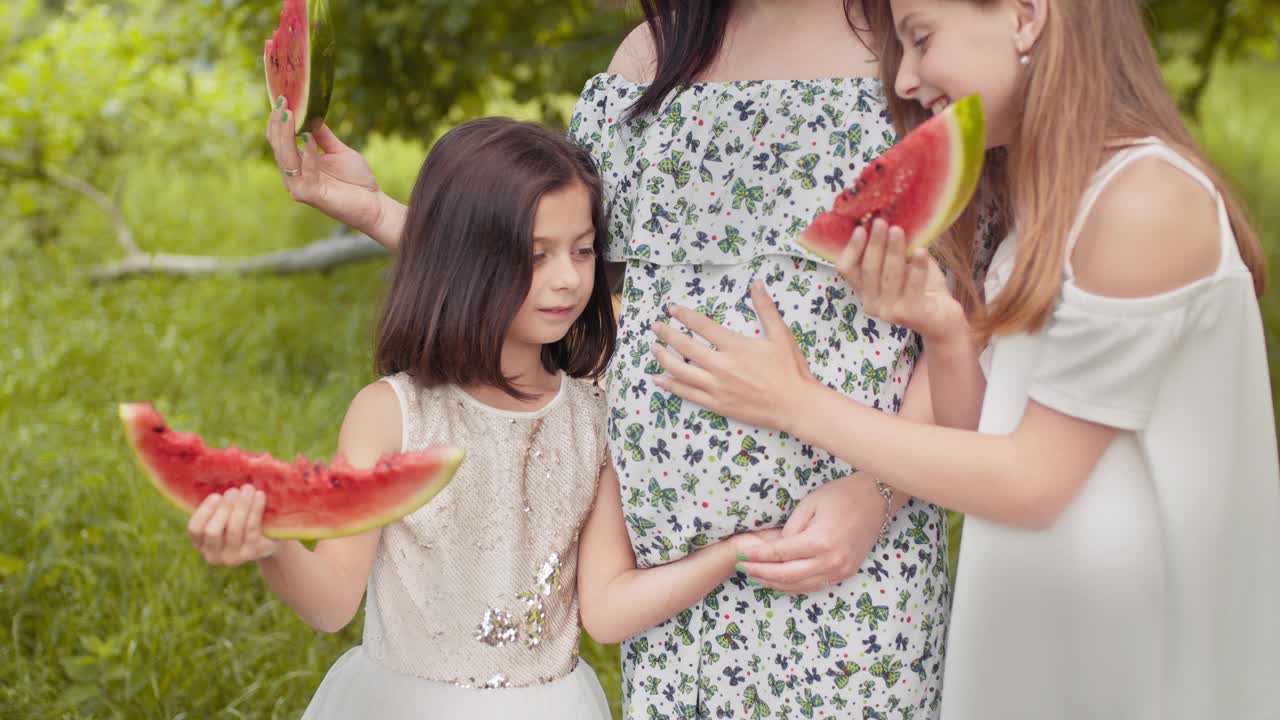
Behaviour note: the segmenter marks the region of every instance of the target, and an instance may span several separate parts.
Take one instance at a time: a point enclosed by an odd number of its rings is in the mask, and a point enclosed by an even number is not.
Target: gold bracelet
[[[873,477],[877,489],[880,495],[885,501],[885,518],[880,533],[880,537],[884,537],[888,533],[893,517],[892,507],[894,495],[894,490],[883,482],[877,477]]]

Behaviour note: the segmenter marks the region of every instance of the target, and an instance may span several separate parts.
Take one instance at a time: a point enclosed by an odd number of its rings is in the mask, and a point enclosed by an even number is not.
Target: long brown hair
[[[1050,315],[1062,281],[1066,241],[1091,178],[1103,162],[1108,140],[1152,136],[1161,139],[1204,171],[1224,198],[1241,256],[1254,277],[1255,291],[1260,297],[1265,287],[1265,257],[1257,235],[1219,173],[1212,167],[1184,125],[1162,77],[1138,0],[1074,0],[1055,4],[1034,49],[1026,89],[1024,113],[1011,149],[990,150],[980,192],[1004,228],[1017,227],[1019,249],[1016,266],[1005,289],[985,306],[973,276],[977,202],[936,245],[939,256],[955,278],[958,294],[979,336],[1039,331]],[[889,95],[890,111],[901,134],[927,119],[925,109],[892,93],[903,55],[888,0],[862,0],[864,15],[878,46],[881,76]],[[986,6],[1000,0],[962,0]]]
[[[391,286],[378,329],[374,364],[381,375],[408,372],[423,386],[484,384],[497,387],[516,398],[527,399],[501,371],[501,350],[512,323],[531,287],[533,227],[539,201],[544,195],[582,183],[591,195],[596,258],[594,288],[584,311],[561,340],[543,346],[541,363],[548,372],[563,370],[572,377],[600,377],[614,351],[616,326],[604,271],[604,223],[601,184],[589,153],[544,127],[505,118],[481,118],[455,127],[433,145],[412,191]]]

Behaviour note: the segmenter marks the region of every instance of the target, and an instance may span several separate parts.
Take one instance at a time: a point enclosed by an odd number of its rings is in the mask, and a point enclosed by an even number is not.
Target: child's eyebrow
[[[916,13],[914,12],[909,12],[902,18],[898,22],[896,26],[897,35],[902,36],[906,31],[911,22],[915,19]]]
[[[577,241],[589,236],[594,236],[595,232],[595,227],[589,227],[579,233],[572,238],[572,241]],[[542,236],[533,236],[533,242],[555,242],[559,238]]]

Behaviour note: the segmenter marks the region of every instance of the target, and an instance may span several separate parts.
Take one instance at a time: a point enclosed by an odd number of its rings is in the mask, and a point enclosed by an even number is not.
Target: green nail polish
[[[761,584],[760,582],[749,577],[747,579],[747,584],[753,586],[760,586]]]
[[[746,555],[740,553],[736,555],[737,560],[742,561],[747,561],[748,559]]]
[[[737,564],[736,566],[735,564],[735,570],[740,573],[745,574],[743,575],[747,574],[745,570],[741,564]]]
[[[282,111],[282,123],[288,122],[289,112],[287,109]]]
[[[284,96],[280,96],[276,98],[274,106],[277,110],[283,105],[284,101]]]
[[[310,142],[310,137],[309,133],[308,133],[303,132],[301,136],[302,140],[304,144]]]

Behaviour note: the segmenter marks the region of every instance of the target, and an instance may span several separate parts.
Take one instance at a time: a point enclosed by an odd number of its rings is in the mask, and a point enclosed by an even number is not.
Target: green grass
[[[127,452],[114,403],[132,400],[154,401],[177,427],[199,430],[215,443],[235,443],[247,449],[330,457],[346,402],[373,377],[369,359],[372,321],[382,295],[386,262],[379,260],[303,276],[178,280],[152,277],[95,286],[83,274],[91,265],[117,257],[109,228],[93,207],[83,208],[60,240],[40,246],[7,223],[0,231],[0,418],[0,642],[0,718],[297,718],[331,661],[359,639],[359,622],[334,637],[311,631],[265,591],[253,568],[213,569],[204,566],[185,540],[184,519],[146,484]],[[239,165],[222,176],[202,176],[158,162],[140,162],[129,183],[125,206],[148,249],[235,254],[285,247],[329,231],[317,213],[289,204],[270,165]],[[1239,186],[1275,259],[1280,243],[1280,107],[1270,89],[1280,86],[1280,66],[1241,67],[1221,75],[1206,99],[1204,144]],[[382,143],[371,154],[384,182],[403,198],[421,155],[420,146]],[[617,649],[587,645],[583,649],[616,704],[618,677]],[[1280,336],[1280,300],[1274,290],[1263,301],[1272,347]]]

